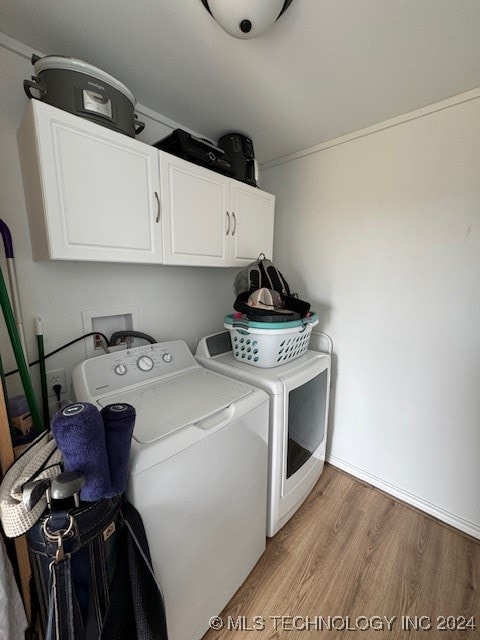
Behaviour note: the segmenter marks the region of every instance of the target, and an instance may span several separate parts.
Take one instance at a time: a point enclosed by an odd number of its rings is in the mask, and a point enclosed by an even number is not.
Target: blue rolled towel
[[[129,461],[130,450],[136,415],[134,407],[125,403],[117,403],[105,406],[101,411],[105,430],[106,447],[108,455],[111,481],[111,496],[122,494],[125,491],[128,477]]]
[[[76,403],[67,406],[57,412],[51,422],[51,428],[58,447],[63,456],[65,471],[78,471],[84,475],[86,482],[80,493],[81,500],[90,502],[109,497],[111,490],[111,482],[103,421],[99,411],[94,405],[87,403]]]

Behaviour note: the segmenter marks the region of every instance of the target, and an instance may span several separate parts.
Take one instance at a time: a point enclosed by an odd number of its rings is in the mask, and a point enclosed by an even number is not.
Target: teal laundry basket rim
[[[307,317],[299,320],[283,322],[261,322],[249,320],[248,318],[234,318],[234,314],[229,314],[224,317],[224,323],[234,326],[249,328],[263,329],[268,330],[276,330],[281,331],[306,325],[317,321],[318,317],[317,313],[312,313]]]

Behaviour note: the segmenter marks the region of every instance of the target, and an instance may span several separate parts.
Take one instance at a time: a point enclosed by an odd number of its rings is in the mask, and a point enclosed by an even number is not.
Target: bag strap
[[[50,593],[49,598],[47,627],[45,635],[45,640],[81,640],[85,637],[80,609],[74,591],[72,581],[70,554],[68,554],[62,559],[57,561],[53,561],[50,566]]]
[[[121,511],[123,525],[122,540],[119,551],[123,560],[118,565],[111,588],[111,597],[100,638],[106,640],[168,640],[164,600],[161,587],[154,573],[150,557],[147,540],[140,514],[131,504],[124,500]]]
[[[155,574],[152,566],[151,561],[147,556],[145,551],[137,538],[133,529],[129,522],[124,520],[124,522],[129,532],[131,540],[133,541],[143,561],[144,565],[147,569],[150,575],[163,599],[163,595],[161,586]]]
[[[261,285],[279,292],[282,296],[290,295],[290,291],[289,286],[285,279],[279,270],[275,267],[271,261],[267,260],[262,260],[259,264],[261,275],[260,279]]]
[[[39,602],[39,598],[37,590],[35,587],[35,580],[32,565],[32,572],[30,576],[29,583],[30,611],[30,623],[28,628],[25,633],[25,640],[38,640],[38,634],[36,630],[37,624],[39,620],[39,611],[40,607]]]
[[[56,545],[56,554],[49,566],[49,590],[47,620],[47,627],[44,640],[85,640],[84,626],[79,604],[76,596],[72,577],[71,554],[64,552],[63,540],[71,533],[74,527],[74,519],[70,512],[64,510],[54,511],[50,511],[50,515],[43,525],[44,535],[49,544]],[[53,530],[48,526],[51,522],[55,524]]]

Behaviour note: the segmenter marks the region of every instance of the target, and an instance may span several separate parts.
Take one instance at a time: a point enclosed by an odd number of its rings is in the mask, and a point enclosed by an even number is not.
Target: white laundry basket
[[[224,317],[224,327],[230,331],[233,352],[235,359],[250,365],[263,368],[270,368],[284,364],[304,354],[307,350],[312,330],[318,323],[318,315],[313,313],[308,317],[296,321],[268,323],[251,321],[245,318],[236,319],[232,314]]]

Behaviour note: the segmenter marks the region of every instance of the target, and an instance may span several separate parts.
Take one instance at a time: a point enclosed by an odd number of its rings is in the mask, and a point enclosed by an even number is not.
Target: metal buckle
[[[48,525],[50,519],[50,515],[43,523],[43,532],[46,538],[51,541],[56,541],[57,545],[57,550],[55,556],[55,560],[52,561],[49,566],[51,571],[53,564],[60,562],[64,558],[63,539],[70,536],[73,529],[74,519],[71,514],[67,514],[69,519],[69,523],[66,529],[61,529],[54,532],[49,530]]]

